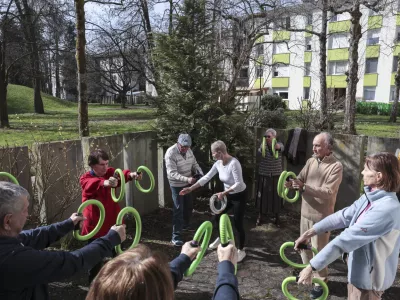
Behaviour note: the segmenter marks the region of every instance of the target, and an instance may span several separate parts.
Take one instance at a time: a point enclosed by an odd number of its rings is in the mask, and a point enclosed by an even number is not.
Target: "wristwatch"
[[[310,263],[309,265],[311,266],[312,270],[313,271],[317,271]]]

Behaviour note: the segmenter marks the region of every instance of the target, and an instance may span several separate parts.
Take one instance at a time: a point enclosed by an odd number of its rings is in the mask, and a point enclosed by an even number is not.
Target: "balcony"
[[[364,77],[364,86],[377,86],[378,80],[378,74],[374,73],[370,74],[365,74]]]
[[[312,58],[312,52],[310,51],[305,51],[304,54],[304,62],[307,63],[311,62]]]
[[[348,50],[348,48],[340,48],[338,49],[329,49],[328,52],[328,61],[337,61],[348,60],[349,55]]]
[[[351,21],[349,20],[343,20],[345,21],[331,22],[328,25],[329,33],[330,33],[349,32],[350,30],[351,25]]]
[[[288,31],[273,31],[273,41],[283,41],[290,40],[290,32]]]
[[[400,14],[397,14],[396,17],[396,26],[400,26]]]
[[[375,58],[379,57],[380,51],[380,45],[374,45],[370,46],[367,46],[366,49],[366,58]]]
[[[272,87],[275,88],[285,88],[289,87],[289,77],[275,77],[273,78],[272,79]]]
[[[290,53],[283,53],[281,54],[274,54],[273,57],[273,63],[277,63],[290,64]]]
[[[249,79],[248,77],[244,77],[242,78],[237,78],[236,85],[238,87],[243,87],[248,88],[249,86]]]
[[[310,87],[311,85],[311,77],[309,76],[304,76],[303,79],[303,87]]]
[[[307,30],[311,30],[310,31],[314,28],[313,27],[312,25],[308,25],[304,28]],[[305,37],[310,37],[313,35],[311,33],[305,32]]]
[[[264,84],[264,79],[262,78],[257,78],[254,83],[253,87],[251,88],[255,89],[259,89],[263,88]]]
[[[377,29],[382,27],[383,17],[382,15],[378,15],[374,16],[370,16],[368,19],[368,29]]]
[[[328,75],[326,78],[328,88],[345,88],[347,87],[347,83],[346,80],[347,76],[345,75]]]

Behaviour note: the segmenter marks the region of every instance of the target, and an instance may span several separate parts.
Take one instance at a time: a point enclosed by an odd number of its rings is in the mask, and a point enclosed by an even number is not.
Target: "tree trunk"
[[[0,60],[1,58],[0,65],[0,124],[1,128],[8,127],[10,127],[9,124],[7,105],[7,83],[8,85],[6,74],[5,48],[6,44],[2,42],[0,42]]]
[[[360,4],[356,3],[350,13],[351,15],[350,42],[349,53],[349,57],[348,84],[346,93],[345,110],[343,128],[343,133],[352,134],[356,134],[355,122],[356,102],[356,92],[358,80],[358,45],[362,34],[361,29],[360,21],[362,14],[360,11]]]
[[[320,50],[319,54],[320,62],[320,69],[319,73],[320,79],[320,126],[322,130],[326,127],[327,117],[327,84],[326,79],[327,69],[326,65],[327,57],[326,51],[327,35],[327,21],[328,5],[327,0],[324,0],[323,3],[322,15],[321,24],[321,34],[319,37]]]
[[[60,64],[59,45],[59,35],[57,30],[55,40],[55,94],[57,98],[61,98],[61,94],[60,89],[61,91],[60,74]]]
[[[398,109],[398,105],[400,94],[400,59],[398,59],[397,72],[396,70],[395,81],[395,97],[392,106],[391,114],[390,117],[389,122],[391,122],[395,123],[397,120]]]
[[[119,93],[119,97],[121,102],[121,108],[126,108],[126,92],[124,91]]]
[[[89,136],[89,129],[88,106],[88,102],[86,93],[87,89],[86,76],[86,58],[85,47],[86,43],[85,36],[85,13],[84,8],[85,0],[75,0],[76,20],[77,35],[76,42],[76,57],[78,73],[78,115],[79,133],[80,137]]]

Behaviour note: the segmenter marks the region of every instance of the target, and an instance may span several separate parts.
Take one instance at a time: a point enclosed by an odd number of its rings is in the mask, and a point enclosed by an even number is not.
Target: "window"
[[[276,65],[273,71],[273,77],[289,77],[289,66],[283,65]]]
[[[390,101],[393,102],[395,98],[395,91],[396,87],[395,86],[391,86],[390,93]]]
[[[288,89],[274,89],[273,92],[274,95],[279,95],[279,96],[283,98],[281,99],[286,99],[290,98],[288,96]]]
[[[376,87],[364,87],[364,100],[375,100],[375,95]]]
[[[335,61],[333,62],[329,62],[328,67],[328,74],[331,75],[344,75],[347,69],[347,61]]]
[[[339,34],[334,34],[330,36],[328,43],[328,47],[329,49],[348,48],[349,46],[349,41],[348,34],[346,33],[341,33]]]
[[[377,73],[378,62],[378,58],[367,58],[366,60],[366,64],[365,73]]]
[[[240,74],[239,77],[242,78],[248,78],[248,68],[243,68],[240,70]]]
[[[312,14],[308,14],[307,17],[307,22],[306,20],[307,25],[312,25],[312,18],[313,18]]]
[[[306,51],[310,51],[312,50],[311,43],[311,37],[306,37],[305,39]]]
[[[350,15],[348,13],[344,13],[336,15],[335,15],[332,13],[330,20],[330,22],[336,22],[341,21],[348,20],[350,19]]]
[[[259,78],[263,77],[263,68],[262,67],[258,67],[256,70],[256,77]]]
[[[392,72],[396,72],[397,71],[398,63],[398,56],[394,56],[393,59]]]
[[[370,16],[380,15],[380,12],[375,12],[374,10],[370,9],[369,10],[369,16]]]
[[[310,93],[310,89],[311,88],[308,87],[304,88],[303,98],[307,100],[309,99]]]
[[[257,44],[256,47],[256,56],[260,56],[264,55],[264,45],[262,44]]]
[[[288,99],[288,92],[280,92],[279,95],[282,99]]]
[[[367,45],[372,45],[379,44],[380,30],[381,29],[377,29],[373,30],[368,30],[367,37]]]
[[[290,27],[290,17],[286,17],[284,18],[283,18],[279,20],[278,19],[276,23],[275,24],[274,29],[280,30],[283,29],[289,29]]]
[[[338,21],[338,15],[332,15],[330,21],[330,22],[334,22]]]
[[[274,43],[273,53],[276,54],[284,53],[288,53],[289,52],[288,50],[287,43]]]
[[[304,76],[310,76],[310,73],[311,63],[305,63],[304,67],[305,71],[304,72]]]

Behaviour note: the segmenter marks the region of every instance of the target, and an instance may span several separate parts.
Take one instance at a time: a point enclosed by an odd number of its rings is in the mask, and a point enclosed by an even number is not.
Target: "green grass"
[[[44,94],[42,96],[44,104],[45,114],[37,114],[33,113],[33,90],[27,87],[14,85],[9,85],[8,92],[8,104],[10,125],[11,129],[0,129],[0,146],[30,145],[34,142],[55,141],[73,139],[79,138],[78,129],[78,108],[76,103],[66,101]],[[132,106],[126,109],[121,109],[119,105],[107,105],[89,104],[89,127],[91,136],[100,136],[147,130],[153,129],[155,117],[155,110],[151,108],[142,106]]]

